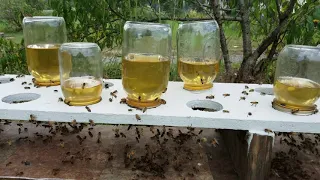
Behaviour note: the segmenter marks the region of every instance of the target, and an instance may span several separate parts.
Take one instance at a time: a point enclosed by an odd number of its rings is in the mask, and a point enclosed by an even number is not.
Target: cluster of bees
[[[295,133],[291,132],[287,133],[280,132],[275,134],[280,138],[280,144],[289,147],[289,151],[284,151],[284,150],[277,152],[275,157],[272,161],[271,166],[272,164],[272,172],[273,176],[280,177],[286,179],[297,179],[306,180],[311,178],[310,171],[303,168],[303,162],[299,160],[298,156],[298,152],[303,152],[307,154],[312,154],[318,156],[320,155],[318,147],[320,140],[320,134],[311,134]],[[311,172],[312,174],[316,172]]]
[[[244,97],[249,95],[248,91],[249,92],[254,92],[254,89],[249,89],[249,86],[245,85],[245,89],[247,90],[242,91],[242,94],[246,96],[241,96],[239,100],[239,101],[244,100],[246,100],[246,97]],[[204,108],[193,107],[192,109],[194,110],[198,110],[212,112],[218,111],[216,109]],[[255,106],[255,107],[257,106],[259,102],[257,101],[251,101],[251,106]],[[210,95],[206,96],[206,99],[213,99],[216,97],[213,95]],[[232,96],[228,93],[222,94],[224,96],[222,97],[227,97]],[[230,111],[228,110],[223,110],[223,113],[230,113]],[[259,93],[262,95],[266,95],[267,94],[263,92]],[[253,114],[250,112],[248,112],[248,116],[250,116]]]
[[[195,133],[195,128],[189,127],[187,128],[188,132],[184,133],[180,130],[176,133],[174,129],[163,126],[160,129],[153,126],[147,126],[152,134],[150,138],[152,142],[145,145],[145,154],[141,156],[137,156],[136,152],[130,145],[126,144],[124,155],[124,163],[125,167],[144,172],[146,172],[138,176],[152,176],[163,177],[170,164],[177,172],[182,172],[185,160],[187,161],[195,158],[191,148],[187,146],[183,146],[189,141],[196,138],[197,139],[196,143],[200,145],[207,142],[206,138],[199,138],[198,136],[202,134],[202,129]],[[34,133],[34,137],[42,140],[43,144],[52,143],[54,138],[58,135],[66,136],[74,134],[80,146],[84,143],[87,138],[92,138],[96,137],[96,143],[98,144],[102,143],[101,138],[101,131],[93,135],[93,129],[96,125],[93,120],[89,120],[89,124],[79,123],[74,120],[68,123],[46,122],[37,121],[37,117],[35,115],[31,114],[28,121],[36,126],[34,127],[40,127],[48,129],[48,134]],[[84,148],[77,152],[71,152],[69,151],[64,154],[61,163],[65,165],[69,164],[71,165],[77,162],[75,160],[87,161],[91,160]],[[144,128],[134,125],[129,125],[127,131],[134,129],[136,137],[137,143],[139,143],[142,137]],[[117,128],[113,129],[115,139],[116,138],[128,138],[124,131],[122,132]],[[178,145],[174,150],[174,154],[166,145],[169,141],[174,142]],[[19,134],[23,132],[28,132],[28,129],[21,123],[17,123]],[[37,143],[27,136],[21,137],[16,141],[25,141],[33,144]],[[200,170],[195,165],[192,172],[188,172],[187,176],[194,177]],[[109,161],[115,160],[112,152],[106,152]],[[58,175],[61,170],[59,168],[55,168],[51,170],[54,176]],[[12,125],[11,121],[5,120],[1,120],[0,123],[6,125]],[[63,139],[59,139],[59,146],[62,148],[66,147]],[[219,143],[214,137],[211,142],[212,146],[217,146]],[[79,134],[81,132],[87,128],[87,135],[83,133]],[[16,176],[22,176],[24,172],[18,172]],[[5,166],[10,166],[13,162],[8,162]],[[13,141],[8,141],[8,145],[12,145]],[[26,161],[25,164],[30,165],[30,162]],[[159,147],[154,149],[152,145]],[[180,155],[185,153],[185,156]],[[172,153],[174,156],[170,157]]]

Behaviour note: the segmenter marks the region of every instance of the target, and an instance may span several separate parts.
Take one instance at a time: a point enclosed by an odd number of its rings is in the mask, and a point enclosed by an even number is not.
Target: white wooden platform
[[[167,92],[161,97],[166,100],[167,104],[153,109],[149,109],[144,113],[139,110],[128,111],[129,107],[127,105],[119,103],[121,98],[127,97],[122,87],[121,80],[104,80],[115,85],[103,90],[101,103],[89,106],[92,112],[88,112],[85,107],[68,106],[62,102],[58,102],[58,98],[63,96],[61,92],[60,86],[35,88],[33,85],[21,85],[25,80],[28,84],[32,82],[32,76],[27,76],[15,79],[16,75],[5,75],[0,77],[0,114],[0,119],[21,120],[29,120],[31,114],[36,116],[37,120],[46,121],[69,122],[75,119],[78,122],[89,122],[90,118],[96,123],[119,124],[155,125],[178,126],[188,126],[206,128],[231,129],[234,130],[253,130],[262,131],[266,128],[276,131],[287,132],[301,132],[320,133],[320,113],[308,116],[297,116],[277,111],[271,107],[271,103],[274,97],[270,95],[261,95],[257,92],[250,92],[246,99],[239,101],[246,84],[233,84],[215,83],[212,89],[199,93],[190,92],[182,89],[183,85],[182,82],[170,82]],[[206,96],[213,94],[215,97],[213,101],[219,102],[225,110],[231,111],[225,114],[222,110],[217,112],[206,112],[193,110],[186,105],[189,101],[196,100],[205,100]],[[10,95],[18,94],[21,93],[36,93],[41,97],[33,101],[16,104],[10,104],[3,102],[3,98]],[[272,85],[268,85],[248,84],[249,88],[272,88]],[[109,102],[110,92],[118,89],[118,98],[113,98],[113,102]],[[259,103],[256,107],[251,105],[250,101],[258,101]],[[142,121],[137,121],[135,114],[139,114]],[[230,97],[223,97],[224,93],[229,93]],[[9,78],[15,78],[13,82],[8,81]],[[320,100],[316,103],[320,108]],[[247,116],[250,111],[252,116]],[[32,89],[25,89],[26,86]],[[58,89],[58,93],[53,91]]]

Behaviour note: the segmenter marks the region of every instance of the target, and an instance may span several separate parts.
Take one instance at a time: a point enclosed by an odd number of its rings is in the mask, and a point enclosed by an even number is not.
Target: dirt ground
[[[41,124],[26,122],[19,123],[2,121],[0,125],[0,179],[6,177],[12,177],[78,179],[148,179],[171,179],[230,180],[238,179],[227,151],[220,136],[214,129],[202,129],[163,127],[123,126],[106,125],[84,126],[73,123],[63,125]],[[270,176],[270,180],[283,179],[319,179],[320,165],[319,156],[311,153],[312,150],[291,150],[298,153],[290,152],[287,158],[290,147],[284,143],[285,136],[277,136],[273,153],[275,158]],[[281,151],[287,152],[282,154],[276,153]],[[308,134],[303,138],[308,138]]]

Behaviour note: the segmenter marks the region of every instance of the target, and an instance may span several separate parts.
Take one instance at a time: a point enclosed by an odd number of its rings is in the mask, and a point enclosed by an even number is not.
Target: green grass
[[[7,26],[4,22],[0,21],[0,32],[4,32]]]
[[[20,43],[23,38],[23,32],[13,32],[11,33],[5,33],[5,36],[6,38],[11,40],[15,43]]]

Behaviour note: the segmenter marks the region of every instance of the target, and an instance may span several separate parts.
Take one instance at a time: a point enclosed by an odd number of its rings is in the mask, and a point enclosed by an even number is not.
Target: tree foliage
[[[42,11],[45,6],[45,1],[43,0],[1,0],[0,7],[0,20],[5,22],[8,26],[9,30],[18,31],[22,30],[22,21],[23,17],[28,16],[40,15]]]

